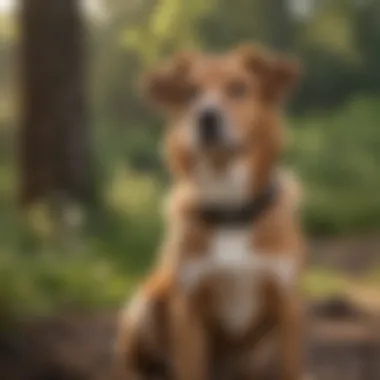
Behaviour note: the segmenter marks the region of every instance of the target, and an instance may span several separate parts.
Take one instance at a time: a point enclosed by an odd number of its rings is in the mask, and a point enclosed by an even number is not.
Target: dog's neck
[[[244,204],[248,200],[253,197],[253,190],[250,185],[254,179],[251,178],[253,174],[246,163],[242,161],[234,161],[227,164],[221,169],[217,169],[212,166],[206,161],[201,161],[195,166],[194,173],[193,185],[196,192],[198,200],[203,204],[218,206],[222,206],[227,205],[231,206]]]
[[[236,161],[231,163],[222,170],[215,170],[205,162],[200,163],[196,168],[193,183],[194,190],[196,194],[196,209],[198,217],[210,225],[228,227],[246,226],[255,221],[264,212],[271,206],[276,195],[276,190],[275,181],[272,179],[262,188],[254,190],[251,183],[255,180],[253,171],[245,161]]]

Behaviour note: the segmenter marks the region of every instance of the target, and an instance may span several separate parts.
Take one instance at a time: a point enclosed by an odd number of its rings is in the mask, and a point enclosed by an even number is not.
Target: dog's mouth
[[[236,160],[243,156],[246,150],[243,144],[232,143],[221,143],[217,145],[209,146],[203,148],[199,150],[199,156],[206,161],[212,166],[216,169],[225,167],[227,165],[231,162]]]

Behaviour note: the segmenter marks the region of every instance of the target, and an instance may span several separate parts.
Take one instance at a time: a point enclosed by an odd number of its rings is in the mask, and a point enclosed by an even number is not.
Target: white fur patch
[[[216,306],[220,318],[226,329],[239,334],[244,331],[260,309],[261,303],[259,291],[259,285],[263,278],[273,277],[283,289],[288,289],[291,285],[295,275],[296,261],[291,257],[270,257],[252,251],[251,236],[249,229],[220,229],[215,234],[210,244],[210,250],[200,259],[193,259],[185,263],[180,275],[182,285],[186,291],[193,292],[197,287],[209,274],[223,274],[223,285],[221,291],[215,294]]]
[[[248,189],[249,173],[248,166],[242,162],[234,162],[227,167],[226,170],[221,173],[211,170],[206,163],[201,163],[197,169],[197,183],[201,200],[209,204],[222,203],[240,203],[246,199],[248,195]]]

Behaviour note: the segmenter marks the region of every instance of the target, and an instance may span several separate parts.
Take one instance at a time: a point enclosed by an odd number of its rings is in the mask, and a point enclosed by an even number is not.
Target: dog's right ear
[[[300,63],[295,58],[272,53],[260,46],[256,45],[242,45],[236,51],[249,71],[255,74],[261,84],[262,95],[267,99],[274,101],[282,100],[286,93],[293,89],[300,75]]]
[[[184,103],[188,99],[190,90],[189,75],[190,69],[196,58],[196,54],[189,52],[177,53],[170,61],[145,74],[142,79],[142,92],[145,99],[153,105],[161,109],[166,110]]]

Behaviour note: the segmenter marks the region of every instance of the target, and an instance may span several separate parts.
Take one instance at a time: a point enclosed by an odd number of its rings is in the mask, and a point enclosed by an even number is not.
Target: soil
[[[44,320],[26,320],[12,323],[0,335],[0,379],[5,380],[115,380],[120,379],[114,371],[112,364],[112,352],[115,330],[116,313],[105,315],[77,315],[52,318]],[[376,320],[366,316],[344,301],[335,299],[330,301],[311,305],[307,333],[307,349],[308,367],[316,380],[371,380],[380,379],[380,328]]]

